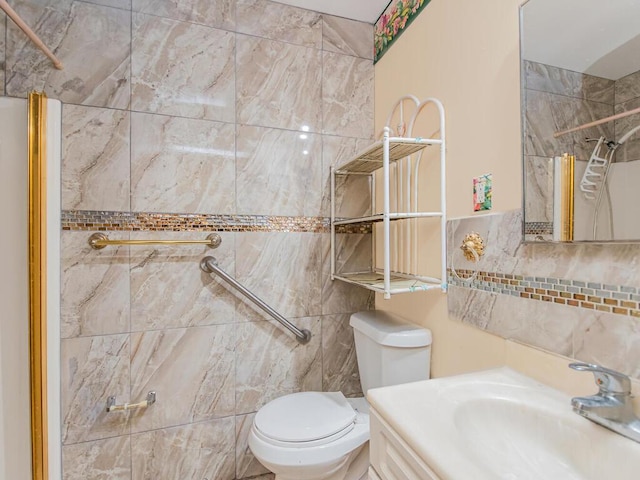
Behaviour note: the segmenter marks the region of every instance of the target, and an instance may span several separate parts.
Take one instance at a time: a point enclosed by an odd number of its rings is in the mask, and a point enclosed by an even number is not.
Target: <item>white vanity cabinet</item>
[[[429,467],[393,429],[380,415],[374,408],[370,410],[370,452],[371,466],[369,472],[369,480],[441,480]]]

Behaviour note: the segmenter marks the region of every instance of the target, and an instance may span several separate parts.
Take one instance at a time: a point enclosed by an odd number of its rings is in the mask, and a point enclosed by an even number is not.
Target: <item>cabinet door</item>
[[[438,476],[417,456],[403,439],[372,409],[370,413],[371,436],[370,445],[371,464],[381,480],[440,480]],[[376,477],[370,475],[370,479],[376,479]]]

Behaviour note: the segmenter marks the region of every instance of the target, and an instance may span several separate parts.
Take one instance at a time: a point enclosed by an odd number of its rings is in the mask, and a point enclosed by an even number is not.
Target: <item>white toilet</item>
[[[280,397],[268,403],[259,410],[255,417],[249,438],[249,445],[254,455],[263,465],[276,474],[276,480],[366,480],[369,463],[369,423],[368,404],[364,398],[346,399],[341,392],[301,392]],[[353,314],[349,323],[354,329],[357,358],[363,393],[372,388],[429,379],[430,369],[431,331],[409,324],[399,317],[380,311],[366,311]]]

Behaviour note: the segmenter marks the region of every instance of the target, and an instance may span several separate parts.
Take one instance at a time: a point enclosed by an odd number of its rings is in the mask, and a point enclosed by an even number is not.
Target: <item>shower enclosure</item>
[[[636,125],[628,131],[623,133],[617,140],[607,140],[603,135],[598,139],[586,139],[586,141],[595,141],[596,145],[585,168],[580,184],[580,189],[582,196],[587,203],[586,208],[591,208],[591,240],[614,240],[617,235],[626,238],[640,238],[640,226],[625,221],[624,214],[626,208],[632,208],[634,197],[637,193],[637,183],[640,178],[640,168],[637,160],[617,162],[617,153],[619,149],[625,149],[628,141],[640,130],[640,125]],[[615,204],[618,208],[614,208],[614,198]]]
[[[0,335],[0,479],[12,479],[59,480],[61,476],[60,429],[59,327],[60,323],[60,177],[61,105],[59,101],[45,99],[40,105],[47,109],[39,122],[43,136],[37,136],[31,128],[33,116],[26,99],[0,97],[0,210],[3,221],[0,248],[4,255],[2,273],[0,277],[0,304],[3,308]],[[40,164],[44,171],[36,179],[46,181],[36,189],[47,209],[39,209],[37,216],[30,199],[35,188],[29,188],[34,156],[45,160]],[[45,327],[38,345],[30,349],[30,339],[39,330],[30,317]],[[37,300],[29,290],[41,279],[46,287]],[[29,365],[41,367],[42,381],[35,382]],[[41,224],[40,241],[36,242],[33,237],[36,222]],[[29,272],[34,260],[29,252],[37,254],[38,270]],[[36,395],[32,405],[31,392]]]

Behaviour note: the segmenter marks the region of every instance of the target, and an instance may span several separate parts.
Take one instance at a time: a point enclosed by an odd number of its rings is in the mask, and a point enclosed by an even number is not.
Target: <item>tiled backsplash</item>
[[[469,270],[456,270],[457,276],[449,270],[448,280],[450,285],[463,287],[515,296],[521,298],[549,302],[622,315],[629,315],[640,318],[640,296],[636,287],[610,285],[601,283],[562,279],[550,277],[535,277]]]
[[[478,270],[474,281],[462,281],[449,274],[448,307],[452,317],[497,335],[583,361],[602,364],[640,379],[640,244],[612,245],[522,244],[522,215],[520,210],[503,214],[470,217],[448,221],[448,266],[453,265],[461,278],[469,278]],[[465,235],[472,231],[478,232],[485,240],[485,254],[477,265],[466,261],[459,248]]]
[[[62,364],[63,480],[217,479],[272,477],[253,457],[246,444],[253,415],[262,404],[282,394],[303,390],[341,390],[349,396],[360,393],[352,332],[348,324],[350,313],[371,307],[373,299],[367,290],[330,281],[329,206],[329,169],[369,143],[373,135],[373,26],[265,0],[15,0],[11,4],[61,60],[65,70],[57,71],[12,22],[0,21],[0,79],[0,93],[19,97],[36,88],[63,102]],[[300,346],[290,334],[254,310],[216,278],[197,268],[203,255],[215,255],[221,267],[294,323],[313,332],[312,342]],[[214,251],[201,246],[163,247],[118,246],[95,251],[87,243],[89,231],[106,231],[111,239],[191,239],[208,231],[220,231],[224,243]],[[370,266],[370,231],[355,226],[339,236],[338,248],[355,268]],[[116,395],[118,402],[138,401],[155,389],[159,400],[145,412],[105,413],[106,396]],[[338,197],[339,215],[361,215],[369,208],[368,185],[362,184],[353,198]]]

